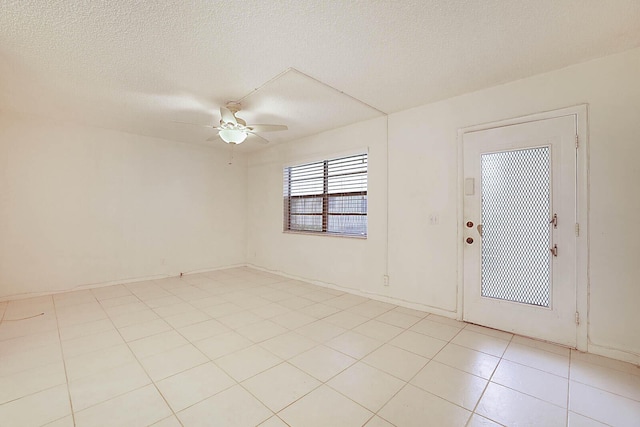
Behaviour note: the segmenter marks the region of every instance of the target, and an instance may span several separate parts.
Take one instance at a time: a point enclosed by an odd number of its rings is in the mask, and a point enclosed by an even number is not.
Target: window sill
[[[316,236],[329,237],[340,238],[360,240],[367,240],[368,236],[346,235],[322,232],[297,231],[284,230],[282,234],[299,235],[305,235]]]

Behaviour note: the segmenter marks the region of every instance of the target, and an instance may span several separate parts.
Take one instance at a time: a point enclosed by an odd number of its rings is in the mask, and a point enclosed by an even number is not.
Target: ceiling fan
[[[259,138],[260,142],[264,143],[268,143],[269,141],[257,133],[288,130],[287,125],[260,124],[248,125],[242,118],[235,116],[240,109],[240,104],[236,103],[229,103],[224,107],[220,107],[220,113],[221,117],[219,126],[213,128],[218,130],[218,135],[208,138],[207,141],[211,141],[215,140],[219,137],[226,143],[234,145],[240,144],[246,140],[249,135],[253,135]]]

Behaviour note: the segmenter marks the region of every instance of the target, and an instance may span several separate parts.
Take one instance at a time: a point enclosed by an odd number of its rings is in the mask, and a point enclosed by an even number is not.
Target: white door
[[[464,277],[463,316],[465,321],[575,347],[577,330],[576,315],[576,116],[565,116],[467,133],[463,137],[464,163]]]

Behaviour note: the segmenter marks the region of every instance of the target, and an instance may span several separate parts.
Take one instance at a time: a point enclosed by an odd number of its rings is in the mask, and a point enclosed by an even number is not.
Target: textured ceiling
[[[570,65],[575,63],[640,46],[640,0],[402,0],[394,1],[359,0],[347,1],[287,0],[166,1],[0,0],[0,108],[186,142],[202,143],[213,131],[172,121],[211,124],[219,120],[217,108],[229,101],[243,98],[244,111],[238,114],[249,122],[287,124],[291,131],[264,135],[276,142],[289,140],[388,113]],[[262,145],[247,142],[242,148],[251,149]]]

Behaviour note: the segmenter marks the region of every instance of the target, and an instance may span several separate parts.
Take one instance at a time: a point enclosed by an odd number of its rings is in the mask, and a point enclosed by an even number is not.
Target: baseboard
[[[324,282],[290,274],[282,271],[269,269],[248,263],[201,269],[182,273],[184,275],[189,275],[241,267],[247,267],[264,272],[279,275],[294,280],[304,281],[318,286],[336,290],[404,307],[434,314],[453,319],[458,319],[458,313],[440,309],[439,308],[365,291],[342,286],[332,283]],[[82,290],[86,290],[121,284],[125,284],[176,277],[180,275],[164,275],[147,276],[90,284],[80,285],[72,288],[42,292],[36,292],[0,297],[0,302],[10,301]],[[634,364],[640,366],[640,354],[630,352],[599,345],[589,342],[587,352],[598,355]]]
[[[158,275],[144,276],[89,284],[84,284],[65,289],[49,290],[41,292],[30,292],[22,294],[16,294],[0,297],[0,303],[8,301],[19,300],[43,296],[59,294],[69,292],[92,289],[116,285],[128,284],[132,283],[163,279],[174,277],[180,277],[179,274],[174,275],[168,274],[160,274]],[[196,270],[182,273],[184,275],[188,275],[208,272],[227,269],[248,266],[245,264],[236,264],[219,267],[215,267]]]
[[[375,300],[396,305],[403,307],[430,313],[453,319],[459,320],[458,313],[445,310],[435,307],[396,298],[386,296],[375,293],[342,286],[335,284],[316,280],[300,276],[292,275],[282,271],[269,269],[252,264],[247,264],[248,267],[261,271],[282,276],[295,280],[303,281],[309,283],[319,286],[344,292],[369,298]]]
[[[282,271],[269,269],[259,266],[251,264],[247,264],[248,267],[265,272],[275,274],[295,280],[299,280],[316,285],[345,292],[404,307],[418,310],[454,319],[459,320],[457,313],[444,310],[422,304],[412,302],[346,287],[344,287],[331,283],[314,280],[304,277],[289,274]],[[589,343],[587,352],[630,363],[640,366],[640,355],[633,353],[601,346],[591,343]]]
[[[638,354],[621,350],[608,348],[608,347],[597,345],[598,344],[588,343],[588,353],[596,354],[602,356],[634,364],[635,365],[640,366],[640,354]]]

